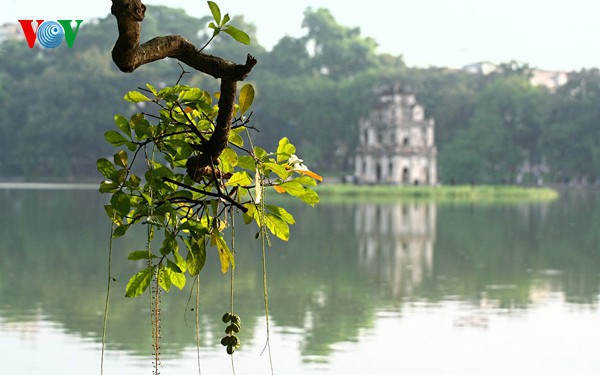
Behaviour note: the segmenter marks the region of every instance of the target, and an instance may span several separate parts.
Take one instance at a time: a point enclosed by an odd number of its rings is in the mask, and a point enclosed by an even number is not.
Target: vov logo
[[[36,30],[33,29],[33,20],[18,20],[22,28],[29,47],[29,48],[33,48],[37,37],[37,39],[40,45],[46,48],[56,48],[65,40],[69,48],[72,48],[81,24],[84,20],[75,20],[76,24],[75,30],[74,31],[71,25],[73,20],[62,20],[52,21],[36,20],[37,24]]]

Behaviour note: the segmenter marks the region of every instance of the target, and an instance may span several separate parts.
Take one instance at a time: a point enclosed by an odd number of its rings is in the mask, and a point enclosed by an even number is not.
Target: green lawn
[[[557,198],[559,194],[556,190],[549,188],[538,188],[502,185],[460,186],[401,186],[336,184],[322,184],[315,188],[321,197],[321,201],[354,199],[363,200],[421,200],[444,201],[516,201],[539,200],[552,200]]]

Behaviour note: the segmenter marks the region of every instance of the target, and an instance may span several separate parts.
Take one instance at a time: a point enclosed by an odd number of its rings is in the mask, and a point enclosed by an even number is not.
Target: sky
[[[379,43],[378,52],[402,55],[409,66],[427,67],[431,66],[459,68],[472,63],[483,61],[498,63],[514,60],[527,63],[533,67],[549,70],[578,70],[585,68],[600,67],[600,1],[596,0],[387,0],[372,0],[361,2],[352,0],[255,0],[250,1],[216,0],[223,13],[229,13],[235,26],[235,16],[244,15],[245,19],[258,27],[258,42],[269,49],[283,36],[299,37],[306,33],[301,27],[304,9],[328,8],[340,25],[361,28],[362,35],[371,37]],[[88,19],[106,16],[110,11],[111,0],[29,0],[0,0],[0,23],[15,22],[19,19]],[[186,9],[187,13],[198,18],[210,14],[205,0],[145,0],[146,5],[164,5]]]

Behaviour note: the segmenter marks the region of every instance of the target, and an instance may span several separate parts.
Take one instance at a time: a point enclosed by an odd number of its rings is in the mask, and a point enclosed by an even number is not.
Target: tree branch
[[[209,196],[216,197],[224,200],[241,210],[241,211],[245,213],[249,210],[229,196],[225,194],[221,193],[215,193],[196,188],[189,186],[167,177],[162,177],[162,181],[172,183],[180,187],[203,194]]]
[[[249,54],[244,65],[240,65],[221,58],[203,53],[191,43],[179,35],[168,35],[154,38],[140,45],[141,23],[145,16],[146,6],[139,0],[112,0],[111,12],[117,20],[119,35],[112,51],[113,60],[122,72],[132,72],[142,65],[168,57],[176,59],[197,70],[221,80],[221,94],[218,102],[219,110],[214,131],[210,139],[203,146],[202,155],[198,156],[193,164],[198,171],[194,174],[205,175],[210,168],[211,164],[218,164],[218,158],[226,146],[232,121],[236,92],[236,82],[245,79],[258,61]]]
[[[142,65],[168,57],[174,58],[197,70],[217,78],[235,81],[244,80],[258,61],[248,54],[245,65],[237,64],[221,58],[203,53],[191,43],[179,35],[172,35],[157,37],[140,45],[141,23],[145,16],[146,6],[139,0],[112,0],[111,12],[117,20],[119,35],[112,52],[113,60],[118,67],[124,72],[132,72]]]

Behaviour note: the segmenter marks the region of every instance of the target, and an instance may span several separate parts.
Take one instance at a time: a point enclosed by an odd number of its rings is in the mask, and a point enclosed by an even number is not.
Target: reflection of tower
[[[435,239],[436,206],[432,204],[424,204],[409,203],[405,204],[389,204],[385,205],[369,204],[361,204],[357,205],[355,216],[356,233],[359,240],[359,264],[380,283],[385,294],[390,293],[394,297],[404,297],[412,294],[414,287],[421,283],[425,275],[432,270],[433,256],[433,250]]]

